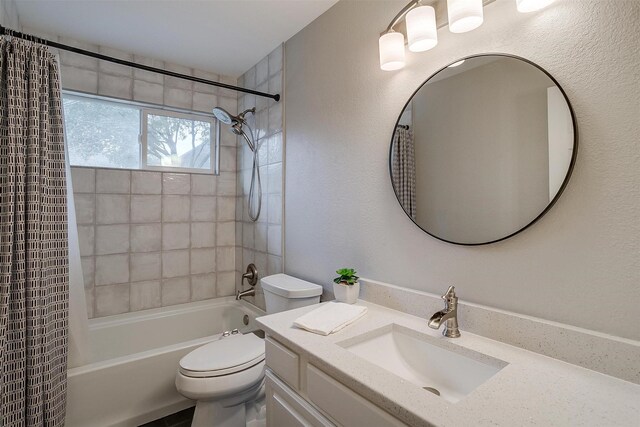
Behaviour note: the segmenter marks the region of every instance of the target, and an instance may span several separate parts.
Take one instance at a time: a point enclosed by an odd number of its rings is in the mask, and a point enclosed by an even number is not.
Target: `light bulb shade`
[[[449,27],[450,31],[454,33],[462,33],[470,31],[479,27],[483,22],[483,0],[448,0],[447,3]]]
[[[379,39],[380,66],[383,71],[391,71],[400,69],[404,67],[405,63],[404,34],[397,32],[390,32],[382,35]]]
[[[435,9],[430,6],[419,6],[408,12],[406,16],[406,24],[409,48],[413,52],[421,52],[431,49],[436,46],[438,42]]]
[[[532,12],[540,10],[546,7],[556,0],[516,0],[517,6],[517,11],[524,13]]]

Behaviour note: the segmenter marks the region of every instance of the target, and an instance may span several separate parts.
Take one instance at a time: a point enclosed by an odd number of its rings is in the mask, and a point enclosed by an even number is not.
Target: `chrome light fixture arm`
[[[404,8],[400,10],[390,23],[385,31],[380,34],[382,35],[394,31],[394,29],[401,20],[404,19],[407,13],[414,8],[418,6],[421,0],[413,0],[407,4]]]

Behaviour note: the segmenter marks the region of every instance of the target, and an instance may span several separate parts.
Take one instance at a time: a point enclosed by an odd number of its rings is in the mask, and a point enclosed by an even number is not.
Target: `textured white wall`
[[[408,67],[398,72],[381,72],[378,65],[377,37],[406,1],[342,1],[287,42],[286,71],[287,106],[285,272],[329,286],[335,268],[354,265],[366,277],[431,292],[443,292],[448,284],[455,284],[465,300],[640,340],[640,120],[640,31],[640,3],[635,0],[560,0],[544,11],[527,15],[516,13],[515,0],[499,0],[485,8],[485,25],[472,33],[453,35],[445,27],[439,31],[440,43],[432,52],[408,55]],[[395,120],[414,89],[435,71],[460,57],[483,52],[503,52],[523,56],[546,68],[563,86],[576,111],[580,136],[577,163],[571,181],[556,206],[537,224],[509,240],[488,246],[464,247],[443,243],[423,233],[407,218],[394,197],[388,173],[388,148]]]

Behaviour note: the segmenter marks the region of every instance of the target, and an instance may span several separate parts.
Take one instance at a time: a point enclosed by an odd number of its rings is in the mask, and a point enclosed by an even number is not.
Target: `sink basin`
[[[348,339],[337,344],[354,354],[424,389],[426,393],[433,393],[450,402],[458,402],[505,367],[508,363],[457,345],[443,339],[439,339],[396,324],[391,325]]]

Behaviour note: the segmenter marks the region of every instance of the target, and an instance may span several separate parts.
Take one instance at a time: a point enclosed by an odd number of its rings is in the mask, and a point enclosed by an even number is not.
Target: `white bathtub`
[[[219,337],[221,332],[237,328],[244,332],[257,329],[255,318],[265,313],[248,303],[235,301],[233,296],[216,299],[89,320],[90,363],[70,369],[68,373],[67,415],[66,427],[136,426],[192,406],[193,402],[184,398],[175,390],[174,379],[180,358],[192,350]],[[243,318],[246,314],[249,318],[249,325],[243,325]]]

